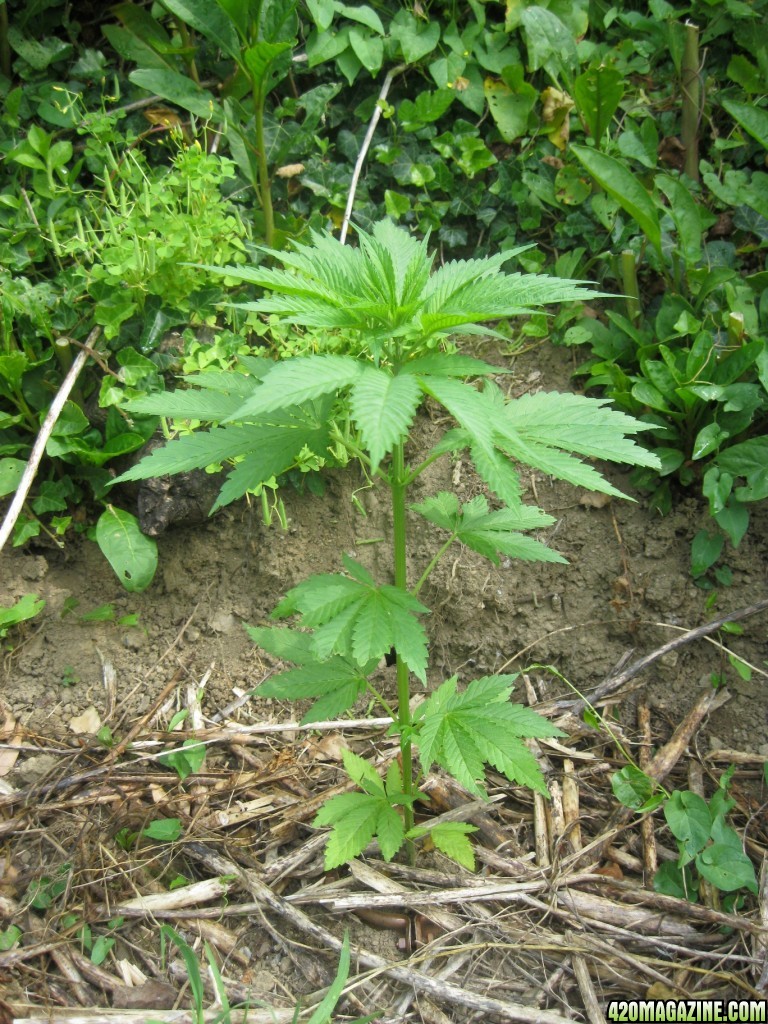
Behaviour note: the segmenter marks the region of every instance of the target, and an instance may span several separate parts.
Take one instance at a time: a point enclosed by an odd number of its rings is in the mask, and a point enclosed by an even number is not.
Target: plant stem
[[[418,596],[422,586],[438,562],[454,541],[456,535],[452,535],[440,548],[430,562],[417,583],[412,592],[413,596]]]
[[[636,264],[634,252],[625,249],[621,254],[620,261],[622,285],[625,294],[627,317],[634,325],[638,322],[641,312],[641,306]]]
[[[274,233],[274,216],[264,133],[264,113],[265,97],[260,88],[255,88],[254,92],[255,124],[255,139],[257,154],[260,198],[264,219],[264,239],[266,246],[271,247],[273,243]]]
[[[699,28],[694,24],[686,22],[685,26],[684,47],[681,70],[682,93],[681,139],[685,152],[685,173],[694,181],[699,181],[698,136],[701,104],[701,90],[699,60]]]
[[[399,443],[394,447],[392,455],[391,484],[393,519],[394,563],[394,586],[407,593],[406,526],[406,492],[407,486],[403,444]],[[410,735],[411,718],[410,705],[409,671],[396,646],[396,658],[398,705],[397,723],[400,730],[400,745],[402,764],[403,793],[409,797],[413,797],[412,754]],[[412,829],[414,824],[413,807],[407,802],[404,807],[404,825],[406,833]],[[414,849],[411,841],[406,841],[406,848],[409,861],[414,862]]]

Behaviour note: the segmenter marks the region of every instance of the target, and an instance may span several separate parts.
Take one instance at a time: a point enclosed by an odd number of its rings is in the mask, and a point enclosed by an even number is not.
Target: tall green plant
[[[206,417],[221,425],[169,442],[119,479],[140,479],[232,459],[234,464],[215,504],[231,501],[292,465],[306,447],[322,458],[331,443],[359,461],[370,480],[389,491],[392,511],[393,566],[390,580],[380,583],[355,559],[344,557],[344,573],[314,575],[290,590],[272,617],[298,616],[298,628],[249,627],[250,636],[265,650],[297,666],[258,686],[259,695],[314,700],[305,723],[344,713],[364,694],[374,697],[392,717],[401,755],[382,779],[368,762],[347,751],[343,764],[360,790],[332,798],[315,821],[333,826],[325,857],[328,868],[355,857],[375,835],[386,858],[429,831],[436,846],[465,865],[473,863],[467,824],[416,827],[414,813],[419,776],[414,770],[411,747],[417,746],[421,773],[440,764],[471,792],[482,795],[487,763],[515,782],[546,793],[544,779],[523,738],[556,735],[558,730],[527,708],[509,702],[515,676],[485,676],[460,689],[456,676],[442,683],[412,714],[411,679],[427,684],[428,644],[421,616],[429,611],[419,598],[424,582],[452,544],[462,543],[495,562],[503,555],[536,561],[566,561],[529,533],[552,524],[553,518],[523,502],[515,463],[522,463],[576,485],[614,495],[621,493],[579,456],[654,467],[656,459],[629,439],[643,424],[606,406],[608,402],[569,394],[541,393],[511,401],[491,378],[505,371],[457,351],[449,336],[479,333],[483,322],[525,313],[544,304],[566,302],[595,294],[578,281],[503,272],[502,265],[521,251],[447,264],[434,271],[426,243],[383,220],[354,249],[320,233],[290,253],[269,252],[282,269],[225,267],[221,273],[265,287],[270,294],[246,308],[283,317],[293,324],[338,333],[347,343],[347,353],[288,358],[276,364],[244,358],[250,376],[230,374],[188,381],[202,389],[161,398],[164,415]],[[465,450],[500,506],[492,511],[482,496],[463,505],[447,490],[410,506],[407,494],[416,480],[438,457]],[[405,447],[418,409],[428,397],[443,406],[456,422],[419,464],[409,463]],[[414,584],[407,576],[408,511],[418,514],[445,533],[445,541]],[[395,707],[369,680],[383,655],[396,650],[397,696]],[[134,402],[137,412],[159,411],[158,398]]]

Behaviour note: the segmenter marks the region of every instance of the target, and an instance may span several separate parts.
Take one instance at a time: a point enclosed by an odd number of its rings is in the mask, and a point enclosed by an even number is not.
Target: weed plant
[[[510,700],[515,676],[487,675],[459,688],[457,676],[443,682],[413,711],[412,678],[427,686],[428,648],[420,593],[432,570],[453,543],[464,544],[497,564],[500,554],[532,561],[566,561],[532,534],[555,521],[541,510],[524,503],[516,464],[522,464],[575,485],[617,496],[621,493],[587,461],[594,458],[652,467],[658,461],[630,439],[642,424],[599,400],[570,394],[541,393],[511,400],[494,379],[508,372],[459,351],[451,336],[480,334],[482,322],[527,313],[541,305],[576,301],[594,294],[578,281],[506,272],[501,268],[519,252],[445,264],[434,272],[427,244],[386,220],[359,235],[359,248],[345,246],[331,236],[313,234],[312,245],[296,244],[291,252],[267,252],[280,267],[223,267],[221,273],[262,287],[268,294],[246,308],[347,341],[349,351],[292,357],[277,362],[241,356],[246,375],[227,372],[187,378],[188,389],[131,404],[136,412],[209,419],[219,425],[172,440],[118,479],[135,480],[228,461],[232,466],[214,507],[233,501],[304,459],[325,460],[330,449],[358,462],[369,483],[390,492],[393,560],[390,579],[378,582],[362,564],[345,554],[342,572],[312,576],[289,591],[272,614],[274,618],[296,617],[295,628],[249,626],[250,637],[267,652],[296,666],[261,684],[258,695],[314,701],[304,723],[344,714],[361,697],[373,698],[392,717],[401,752],[382,779],[370,763],[347,750],[343,766],[360,790],[329,799],[315,823],[332,826],[325,861],[329,869],[359,854],[375,836],[387,860],[428,833],[436,847],[465,865],[473,865],[469,824],[416,824],[419,781],[435,764],[447,770],[471,793],[483,796],[487,764],[514,782],[546,793],[545,782],[524,738],[558,734],[545,719]],[[482,495],[463,505],[449,490],[409,505],[409,488],[435,459],[465,450],[496,500],[493,509]],[[419,464],[409,463],[406,448],[417,411],[427,399],[439,403],[455,422]],[[416,581],[408,580],[408,511],[423,517],[446,538]],[[397,697],[394,703],[370,681],[380,661],[393,648],[396,654]],[[414,772],[413,746],[418,747],[419,765]]]

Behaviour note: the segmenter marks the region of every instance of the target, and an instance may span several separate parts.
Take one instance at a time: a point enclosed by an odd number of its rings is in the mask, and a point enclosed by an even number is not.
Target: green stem
[[[274,236],[274,216],[264,133],[264,113],[265,97],[260,88],[255,88],[253,93],[255,113],[255,128],[260,198],[264,219],[264,239],[267,247],[272,247]]]
[[[699,136],[699,126],[701,110],[701,88],[699,58],[699,28],[694,24],[687,21],[685,25],[684,46],[681,69],[682,93],[681,138],[685,153],[685,173],[696,182],[700,181],[698,152]]]
[[[406,500],[407,481],[403,444],[399,443],[394,447],[392,455],[391,484],[393,519],[394,563],[394,586],[407,593]],[[397,723],[400,730],[400,745],[402,765],[403,793],[408,797],[413,797],[412,755],[410,729],[412,722],[410,708],[409,670],[396,649],[398,708]],[[412,829],[414,824],[413,807],[407,803],[404,807],[404,824],[406,833]],[[411,841],[407,841],[406,848],[409,861],[414,862],[414,849]]]
[[[451,545],[455,538],[455,533],[444,543],[432,559],[423,573],[418,582],[412,591],[413,596],[417,596],[426,580],[438,562]]]
[[[395,711],[378,690],[378,689],[371,684],[369,680],[366,680],[366,687],[386,713],[390,717],[396,722],[397,718]]]
[[[631,250],[624,250],[621,254],[620,261],[622,285],[625,296],[627,316],[631,323],[637,324],[641,314],[641,304],[635,256]]]
[[[409,471],[405,479],[405,485],[408,486],[430,465],[444,454],[444,451],[430,456],[417,466]]]

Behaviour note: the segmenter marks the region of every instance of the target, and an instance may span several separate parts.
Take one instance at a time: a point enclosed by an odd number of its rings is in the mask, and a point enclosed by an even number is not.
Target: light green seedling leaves
[[[402,793],[402,780],[397,765],[384,782],[369,763],[347,749],[342,752],[345,770],[363,791],[343,794],[332,798],[325,804],[312,823],[316,828],[325,825],[332,826],[325,853],[325,869],[331,870],[363,852],[370,841],[376,836],[385,860],[390,861],[402,846],[404,839],[403,821],[394,804],[400,804],[406,799]]]
[[[142,592],[152,583],[157,566],[158,559],[156,542],[142,533],[136,516],[109,504],[98,520],[96,527],[96,541],[126,590],[130,592]]]
[[[476,864],[475,857],[469,835],[477,831],[477,827],[463,822],[446,822],[429,828],[418,826],[409,832],[408,838],[421,838],[427,835],[432,841],[435,848],[457,863],[471,871],[475,870]]]

